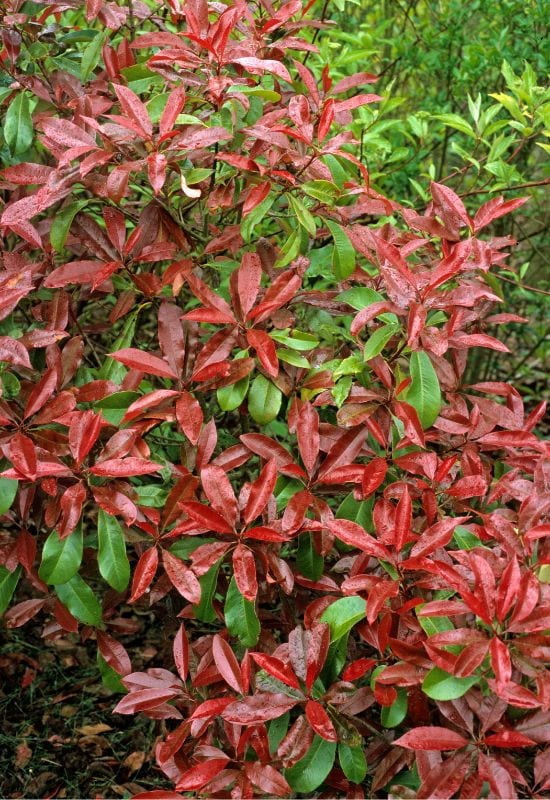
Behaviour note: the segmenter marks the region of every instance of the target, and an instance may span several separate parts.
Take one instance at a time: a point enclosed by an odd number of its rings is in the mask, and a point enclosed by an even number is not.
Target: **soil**
[[[93,640],[83,643],[75,635],[45,643],[39,626],[27,625],[20,630],[0,629],[0,798],[127,798],[138,792],[167,786],[166,778],[156,768],[152,754],[156,738],[160,733],[159,723],[137,716],[111,715],[120,695],[103,686],[96,661],[96,645]],[[133,662],[134,670],[159,664],[163,642],[135,641],[131,653],[139,652],[139,658]]]

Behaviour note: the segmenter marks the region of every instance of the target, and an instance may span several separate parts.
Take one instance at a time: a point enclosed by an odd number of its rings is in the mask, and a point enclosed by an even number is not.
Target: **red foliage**
[[[212,4],[174,1],[165,5],[170,25],[145,23],[146,6],[134,2],[135,19],[115,3],[87,2],[87,18],[106,28],[103,50],[82,91],[81,80],[64,70],[24,77],[13,38],[4,39],[3,63],[21,91],[39,100],[32,115],[40,139],[29,159],[3,170],[0,361],[3,371],[0,596],[5,610],[18,583],[22,598],[4,614],[10,628],[44,614],[46,640],[72,633],[96,638],[108,681],[118,674],[127,692],[113,710],[167,722],[155,759],[177,792],[146,792],[138,797],[178,797],[188,791],[211,797],[306,796],[321,786],[332,796],[376,795],[417,763],[416,797],[475,797],[487,782],[492,797],[540,796],[549,785],[548,752],[533,749],[549,740],[550,688],[546,671],[550,606],[543,569],[549,562],[549,448],[532,431],[545,412],[542,404],[527,415],[518,392],[507,383],[464,383],[471,348],[507,349],[489,330],[514,315],[491,316],[498,299],[493,279],[512,241],[485,235],[485,227],[524,202],[492,199],[471,216],[449,186],[432,183],[432,200],[422,214],[400,206],[372,190],[347,127],[352,109],[381,99],[360,89],[375,79],[366,72],[332,84],[327,67],[320,83],[296,55],[317,49],[299,32],[316,23],[308,15],[310,2]],[[171,631],[174,661],[137,673],[120,639],[134,603],[160,608],[167,593],[180,600],[181,627]],[[146,102],[148,89],[127,86],[137,57],[164,103]],[[333,275],[309,271],[312,253],[333,246]],[[35,20],[14,5],[5,18],[31,30]],[[295,221],[280,239],[278,215]],[[366,215],[393,221],[366,225]]]

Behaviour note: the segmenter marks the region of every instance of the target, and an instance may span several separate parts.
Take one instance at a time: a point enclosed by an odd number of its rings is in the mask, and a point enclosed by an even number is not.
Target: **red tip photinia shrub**
[[[547,447],[533,431],[546,410],[542,402],[527,413],[516,389],[507,383],[465,382],[468,353],[474,348],[508,351],[495,335],[499,324],[524,321],[499,309],[498,273],[512,240],[491,237],[490,223],[521,206],[525,199],[491,198],[471,216],[458,195],[443,183],[432,183],[430,205],[420,213],[383,197],[372,188],[347,125],[355,108],[382,100],[363,89],[376,78],[367,72],[334,81],[327,65],[317,79],[315,34],[324,24],[310,16],[312,3],[174,2],[163,4],[55,3],[29,13],[16,1],[4,9],[1,61],[4,75],[3,256],[0,276],[1,468],[0,607],[9,628],[43,616],[45,641],[72,634],[95,639],[106,684],[125,693],[113,711],[165,721],[155,760],[176,790],[144,793],[140,797],[180,797],[179,792],[238,797],[303,795],[382,796],[393,783],[419,798],[540,796],[549,787],[548,728],[550,720],[548,566],[550,464]],[[134,607],[150,607],[173,644],[173,660],[136,672],[122,640],[136,629]],[[81,32],[59,48],[40,32],[52,19]],[[174,626],[163,611],[169,593],[182,621]]]

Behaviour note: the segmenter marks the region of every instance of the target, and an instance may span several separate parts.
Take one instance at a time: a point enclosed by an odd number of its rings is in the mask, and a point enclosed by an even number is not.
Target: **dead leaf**
[[[76,730],[84,735],[94,735],[106,732],[112,730],[112,727],[104,723],[93,724],[85,725],[76,729]]]
[[[15,767],[20,769],[26,766],[33,754],[26,741],[23,741],[17,746],[16,751],[16,755],[14,765]]]
[[[69,718],[73,716],[77,713],[78,709],[76,706],[68,705],[63,705],[60,710],[60,715],[65,718]]]
[[[128,769],[132,772],[137,772],[143,765],[147,754],[143,751],[136,751],[129,754],[124,760],[122,765]]]

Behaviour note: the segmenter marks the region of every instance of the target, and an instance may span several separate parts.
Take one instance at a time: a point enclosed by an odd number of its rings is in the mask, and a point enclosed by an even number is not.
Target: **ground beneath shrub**
[[[165,786],[165,779],[155,766],[151,752],[159,732],[158,723],[133,716],[112,715],[111,711],[119,696],[102,685],[96,662],[96,646],[94,640],[83,645],[74,636],[46,644],[40,636],[40,628],[27,626],[23,631],[0,631],[0,798],[105,798],[128,797],[137,792]],[[163,643],[149,640],[140,644],[140,667],[154,665]]]

